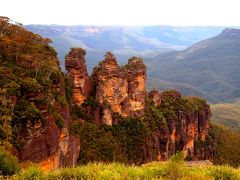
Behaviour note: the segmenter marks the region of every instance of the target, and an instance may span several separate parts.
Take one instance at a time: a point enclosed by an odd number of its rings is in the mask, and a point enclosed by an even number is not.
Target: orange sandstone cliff
[[[146,68],[141,58],[136,57],[130,58],[127,65],[120,67],[117,63],[116,59],[112,53],[107,52],[104,60],[99,63],[94,69],[91,77],[88,75],[84,57],[86,53],[83,49],[76,48],[72,48],[68,55],[66,55],[65,64],[67,72],[66,77],[72,89],[72,96],[70,102],[64,105],[53,98],[50,105],[56,108],[54,113],[49,111],[49,105],[43,105],[39,107],[43,116],[44,121],[27,121],[18,136],[21,143],[21,147],[18,151],[18,156],[21,161],[32,161],[37,163],[44,169],[48,170],[63,167],[75,165],[80,154],[80,138],[73,136],[70,130],[72,122],[71,112],[75,111],[75,105],[86,111],[86,116],[80,119],[85,120],[92,114],[95,124],[110,125],[117,124],[116,114],[125,117],[130,117],[144,119],[147,115],[147,107],[149,103],[154,107],[163,112],[174,111],[174,116],[165,115],[166,119],[166,125],[159,124],[157,130],[152,131],[149,135],[145,137],[146,144],[138,148],[142,153],[141,162],[147,162],[155,160],[166,160],[171,156],[178,151],[184,151],[185,158],[198,160],[203,159],[213,159],[214,155],[214,147],[205,148],[204,143],[208,133],[209,121],[211,114],[209,106],[204,102],[199,103],[198,98],[193,97],[189,97],[190,107],[196,105],[197,109],[191,108],[182,108],[181,104],[186,99],[177,91],[171,91],[161,92],[157,90],[152,90],[147,95],[146,88]],[[90,95],[96,98],[94,100],[98,105],[95,109],[88,106],[82,106],[88,99]],[[62,81],[54,85],[57,92],[65,99],[64,85]],[[63,124],[60,128],[58,127],[56,113],[60,114]],[[42,94],[29,94],[30,102]]]
[[[128,146],[123,148],[125,158],[135,158],[135,153],[131,154],[125,150],[129,147],[137,151],[138,158],[129,162],[142,163],[157,160],[165,160],[178,151],[184,151],[186,159],[213,159],[215,152],[214,146],[206,143],[209,126],[209,121],[211,114],[209,106],[204,100],[196,97],[186,97],[174,90],[162,92],[155,90],[146,93],[146,67],[140,57],[131,57],[125,66],[119,66],[115,57],[111,52],[107,52],[104,59],[94,68],[91,77],[88,73],[85,61],[86,51],[80,48],[72,48],[65,58],[66,75],[61,71],[55,50],[49,45],[51,41],[24,29],[21,25],[11,23],[7,17],[0,17],[0,26],[2,33],[0,40],[0,78],[1,76],[0,87],[1,108],[0,117],[4,116],[6,120],[1,125],[1,145],[6,144],[13,149],[13,154],[17,156],[20,162],[31,161],[40,165],[42,169],[49,170],[76,165],[78,159],[82,159],[80,151],[83,147],[79,140],[84,141],[87,136],[79,137],[80,133],[73,133],[85,127],[83,123],[90,124],[90,131],[101,127],[106,128],[96,135],[94,141],[103,134],[108,137],[112,137],[113,141],[101,142],[105,145],[119,144],[116,140],[124,142],[117,147]],[[130,144],[125,144],[125,139],[113,139],[113,132],[108,128],[118,125],[125,120],[129,120],[130,124],[126,124],[127,129],[122,128],[124,138],[130,140]],[[143,132],[137,131],[138,125],[142,127],[148,127],[148,132],[142,136]],[[131,136],[138,136],[142,139],[135,138],[142,143],[135,142]],[[100,154],[101,152],[91,151],[89,157],[96,152]],[[104,149],[108,154],[112,155],[108,149]],[[74,123],[78,124],[79,129],[74,127]],[[132,134],[128,132],[135,128]],[[94,138],[90,136],[89,142]],[[118,156],[123,152],[117,152]],[[87,131],[87,135],[92,133]]]
[[[213,156],[212,154],[205,150],[203,144],[207,135],[209,126],[209,122],[211,114],[209,106],[206,102],[194,97],[189,97],[187,101],[189,107],[181,107],[181,103],[184,103],[185,98],[177,91],[171,91],[162,93],[157,90],[153,90],[147,94],[146,89],[146,68],[141,58],[135,57],[131,58],[125,66],[120,67],[117,63],[115,56],[111,52],[107,52],[104,60],[99,63],[93,70],[92,77],[92,88],[95,92],[92,92],[96,102],[99,104],[99,108],[89,111],[94,111],[96,124],[101,124],[110,125],[117,124],[115,117],[116,114],[126,117],[145,118],[146,112],[146,98],[148,98],[153,106],[164,112],[168,112],[170,108],[174,116],[166,116],[166,126],[159,125],[159,130],[152,132],[150,136],[146,137],[146,140],[155,152],[149,152],[146,147],[142,147],[143,162],[147,162],[153,160],[166,160],[176,152],[179,151],[184,151],[185,158],[192,159],[205,159]],[[83,76],[78,76],[78,81],[70,78],[73,85],[73,96],[76,103],[77,103],[87,98],[87,92],[84,96],[81,89],[75,89],[81,81],[84,88],[84,83],[89,77],[86,71],[86,65],[82,64],[83,69],[79,69],[77,70],[84,74]],[[67,77],[70,77],[71,73],[80,65],[70,66],[68,64],[74,64],[75,59],[70,56],[71,52],[76,50],[72,49],[68,56],[66,58],[66,67],[68,71]],[[80,92],[81,96],[76,96],[74,95]],[[196,105],[196,108],[191,108]],[[74,56],[81,56],[80,54]],[[85,61],[81,61],[83,64]]]

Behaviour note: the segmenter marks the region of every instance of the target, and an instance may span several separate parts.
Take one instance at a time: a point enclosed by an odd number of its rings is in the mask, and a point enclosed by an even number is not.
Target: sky
[[[240,0],[1,0],[0,7],[0,16],[7,16],[13,20],[25,24],[50,24],[73,25],[124,25],[128,26],[141,25],[163,25],[186,26],[240,26]]]

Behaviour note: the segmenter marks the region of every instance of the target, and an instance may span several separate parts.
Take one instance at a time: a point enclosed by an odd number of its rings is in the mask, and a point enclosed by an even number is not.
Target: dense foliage
[[[202,109],[207,106],[206,101],[196,97],[188,97],[182,96],[178,91],[172,90],[162,92],[162,101],[160,107],[155,107],[150,100],[151,99],[146,98],[146,113],[143,119],[131,118],[127,118],[123,117],[116,113],[113,118],[116,123],[113,126],[97,125],[93,122],[94,116],[86,111],[87,107],[91,107],[93,110],[99,107],[94,97],[90,96],[80,108],[76,106],[74,111],[72,114],[74,122],[72,130],[75,135],[80,135],[81,141],[81,149],[79,163],[85,163],[97,161],[98,162],[120,162],[128,164],[140,164],[144,163],[143,151],[146,150],[156,157],[158,153],[150,143],[149,139],[154,138],[153,134],[165,128],[168,128],[169,123],[173,120],[177,123],[179,123],[179,116],[181,112],[187,113],[204,110]],[[180,145],[176,144],[176,147],[172,147],[177,151],[181,151]],[[78,120],[83,119],[85,120]]]
[[[12,155],[8,152],[2,148],[0,148],[0,169],[1,175],[12,175],[20,170],[20,164],[19,166],[18,162],[17,158]]]
[[[237,167],[240,165],[240,143],[239,138],[240,140],[240,135],[224,127],[217,125],[211,124],[207,141],[207,143],[214,143],[217,145],[216,152],[216,156],[214,160],[216,164],[226,164]]]
[[[93,161],[111,162],[115,161],[119,162],[123,162],[127,164],[136,163],[141,163],[142,157],[141,151],[138,150],[144,143],[144,139],[146,136],[146,128],[143,123],[136,119],[128,118],[119,122],[119,124],[111,126],[98,126],[94,124],[87,122],[75,122],[73,129],[76,134],[80,134],[81,140],[81,146],[82,146],[79,159],[79,163],[87,163]]]
[[[18,134],[25,125],[27,123],[33,123],[40,122],[44,125],[43,111],[46,110],[55,117],[56,123],[60,129],[64,126],[61,114],[57,111],[56,107],[63,107],[67,105],[65,98],[64,85],[63,75],[59,67],[59,63],[57,59],[55,50],[49,45],[50,39],[41,38],[41,36],[25,30],[21,24],[11,22],[7,17],[0,17],[0,145],[9,148],[13,145],[16,148],[20,148],[21,144],[17,138]]]

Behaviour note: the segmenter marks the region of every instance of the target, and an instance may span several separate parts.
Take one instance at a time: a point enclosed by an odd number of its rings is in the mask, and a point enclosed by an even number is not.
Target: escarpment
[[[142,162],[148,162],[154,160],[166,160],[175,153],[179,151],[184,151],[186,159],[199,159],[213,158],[213,154],[208,152],[214,147],[205,147],[205,142],[209,126],[209,120],[211,115],[209,106],[206,101],[196,97],[188,97],[182,96],[179,92],[174,90],[161,92],[155,89],[147,94],[145,89],[146,75],[146,68],[141,58],[135,57],[129,59],[128,64],[121,67],[118,65],[115,57],[111,52],[107,52],[104,60],[99,62],[98,66],[93,69],[92,78],[92,90],[91,95],[98,107],[91,108],[91,105],[80,107],[87,109],[85,112],[94,112],[93,122],[97,125],[101,124],[118,126],[119,115],[123,121],[128,118],[137,118],[139,122],[144,123],[146,130],[151,132],[144,137],[144,142],[138,147],[141,152],[140,158]],[[68,63],[72,64],[67,56],[66,60],[68,71],[71,72],[71,68],[75,68],[74,66],[69,69]],[[83,81],[87,74],[78,81]],[[83,65],[84,69],[79,71],[85,72],[85,65]],[[88,121],[89,116],[84,119]],[[73,87],[76,87],[73,80]],[[87,97],[85,102],[89,102]]]
[[[184,151],[185,159],[213,159],[215,154],[215,146],[207,143],[208,138],[209,120],[211,113],[208,105],[205,100],[195,97],[182,96],[180,92],[173,90],[162,92],[155,90],[146,93],[146,67],[140,57],[133,57],[128,60],[128,64],[119,66],[115,57],[111,52],[107,52],[103,60],[94,68],[91,77],[88,73],[85,60],[86,51],[80,48],[72,48],[65,58],[66,75],[61,71],[55,50],[49,45],[50,41],[28,31],[17,25],[9,23],[9,19],[1,18],[0,28],[9,30],[0,39],[0,118],[5,120],[0,126],[0,145],[7,149],[11,149],[12,153],[17,156],[20,162],[31,161],[39,164],[42,168],[47,170],[76,165],[77,161],[81,163],[87,163],[91,161],[101,161],[108,162],[115,161],[139,164],[155,160],[165,160],[178,151]]]
[[[12,24],[9,18],[0,17],[0,29],[3,30],[0,39],[0,107],[0,120],[7,119],[1,126],[0,145],[7,149],[11,149],[12,153],[17,156],[20,162],[31,161],[40,165],[43,169],[48,170],[75,165],[79,156],[80,148],[80,138],[73,136],[70,132],[72,121],[67,100],[65,96],[65,90],[64,77],[59,65],[55,50],[49,44],[51,41],[28,31],[18,24]]]
[[[210,119],[211,114],[209,105],[203,100],[197,97],[186,97],[182,96],[179,92],[174,90],[166,91],[161,93],[157,90],[153,90],[148,94],[150,102],[153,106],[158,108],[165,118],[165,124],[162,124],[157,131],[152,134],[148,140],[155,151],[155,157],[151,157],[154,153],[146,154],[146,159],[153,159],[166,160],[177,151],[184,151],[185,158],[191,160],[199,160],[209,158],[209,154],[213,147],[209,148],[204,145],[208,131]],[[213,158],[214,154],[211,154],[211,158]]]
[[[50,61],[52,72],[43,72],[47,70],[43,66],[42,68],[43,73],[50,73],[48,74],[39,74],[35,81],[34,78],[27,77],[27,81],[22,78],[19,83],[20,85],[21,96],[15,95],[16,99],[16,103],[14,109],[13,123],[17,131],[14,133],[16,137],[16,141],[19,145],[17,147],[17,155],[21,162],[27,161],[31,161],[39,164],[42,169],[49,170],[56,169],[61,167],[72,166],[76,164],[80,151],[80,141],[79,137],[75,137],[70,133],[70,129],[72,121],[67,101],[65,97],[64,78],[58,64],[55,55],[52,55],[52,59]],[[29,71],[28,67],[21,65],[24,70]],[[30,88],[26,91],[22,89],[22,88]],[[48,79],[44,76],[46,75],[50,78]],[[47,61],[49,57],[45,57]],[[44,63],[44,61],[40,63]]]

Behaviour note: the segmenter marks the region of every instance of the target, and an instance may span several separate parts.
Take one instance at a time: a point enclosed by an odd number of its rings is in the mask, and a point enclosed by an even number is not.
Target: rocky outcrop
[[[68,108],[68,106],[64,107],[53,99],[52,100],[52,106],[57,108],[55,113],[51,114],[49,111],[49,106],[45,105],[41,105],[39,108],[42,114],[42,119],[35,121],[29,119],[26,123],[22,124],[22,128],[18,135],[18,138],[21,145],[19,149],[18,154],[19,159],[23,162],[27,161],[31,161],[38,164],[44,170],[51,170],[63,167],[71,166],[75,165],[79,156],[80,150],[80,141],[79,137],[75,137],[70,133],[71,121],[71,117]],[[57,118],[62,118],[62,127],[58,127],[56,122],[60,120]],[[38,97],[35,97],[31,96],[31,101],[35,101]],[[57,114],[59,117],[54,116]]]
[[[70,132],[72,121],[69,109],[69,106],[66,99],[65,90],[64,78],[58,64],[58,60],[54,56],[50,58],[47,57],[53,71],[49,71],[48,80],[44,75],[41,80],[50,82],[46,88],[39,88],[40,85],[37,86],[37,90],[31,92],[23,91],[24,95],[16,97],[15,108],[15,114],[24,114],[24,117],[18,116],[21,122],[15,126],[18,130],[16,133],[17,141],[19,144],[17,155],[21,163],[22,162],[31,161],[38,164],[44,170],[52,170],[69,166],[74,166],[77,162],[80,152],[80,138],[73,136]],[[77,52],[73,50],[68,57],[67,65],[68,69],[72,66],[82,70],[87,68],[77,59],[83,56],[84,51]],[[77,77],[85,77],[86,73],[81,71],[79,73],[74,70],[70,72],[78,86],[72,86],[80,89],[84,96],[86,96],[88,92],[85,87],[87,83],[85,81],[82,86],[82,81],[78,81]],[[75,98],[77,102],[81,102],[77,97],[78,93],[73,93],[73,98]],[[27,81],[26,83],[30,83],[32,90],[35,85]],[[48,72],[44,68],[42,71]],[[29,68],[24,65],[25,69]],[[73,58],[72,60],[69,56]],[[37,83],[36,79],[34,79]]]
[[[149,92],[148,97],[150,105],[155,107],[161,112],[163,112],[167,123],[158,125],[158,130],[152,132],[150,136],[146,138],[148,146],[155,150],[155,153],[149,152],[143,146],[143,158],[145,162],[158,159],[159,160],[166,160],[176,152],[179,151],[184,151],[185,158],[190,159],[203,159],[206,157],[204,147],[203,145],[205,141],[209,126],[210,110],[206,102],[198,98],[192,97],[184,97],[177,91],[168,91],[161,93],[155,89]],[[107,52],[104,60],[99,63],[97,67],[94,68],[92,75],[93,86],[94,92],[91,94],[95,97],[95,101],[99,106],[95,110],[91,109],[87,111],[94,114],[96,124],[102,124],[111,125],[117,122],[115,115],[117,114],[123,117],[145,118],[147,104],[146,99],[145,80],[146,82],[146,68],[141,58],[135,57],[129,59],[128,64],[122,67],[118,65],[115,57],[111,52]],[[68,67],[68,71],[71,72],[72,68],[76,68],[76,65],[72,66],[68,65],[69,63],[74,61],[67,59],[66,67]],[[85,72],[83,77],[87,77],[86,68],[84,61],[80,61],[85,65],[78,66],[83,68],[80,72]],[[82,93],[81,89],[75,89],[77,93]],[[84,78],[82,78],[82,82],[84,82]],[[72,86],[76,87],[77,85]]]
[[[124,115],[123,109],[122,105],[124,101],[128,96],[128,85],[126,77],[126,75],[122,69],[119,66],[116,61],[116,59],[112,53],[108,52],[107,52],[105,56],[105,60],[99,63],[99,64],[93,71],[92,78],[94,82],[94,84],[96,88],[96,100],[101,106],[103,110],[102,122],[105,124],[111,125],[113,123],[112,116],[112,112],[118,113]]]
[[[92,76],[96,90],[96,100],[101,106],[103,114],[102,119],[103,124],[113,125],[113,113],[117,113],[123,116],[143,117],[144,113],[145,105],[145,90],[146,72],[146,68],[141,59],[135,57],[129,60],[128,64],[124,67],[121,68],[117,63],[116,59],[111,52],[107,52],[104,61],[100,62],[98,66],[94,68]]]
[[[0,124],[1,134],[1,144],[12,148],[12,152],[18,157],[21,162],[30,161],[38,163],[43,170],[51,170],[63,167],[76,165],[80,152],[80,137],[82,144],[91,148],[90,153],[85,151],[86,162],[95,160],[96,156],[98,160],[109,161],[120,158],[120,161],[138,163],[146,162],[154,160],[165,160],[178,151],[184,151],[186,158],[198,159],[211,158],[215,151],[211,145],[205,146],[209,127],[210,109],[204,100],[192,97],[183,97],[178,91],[166,91],[161,93],[156,90],[151,91],[147,98],[146,91],[146,68],[141,58],[135,57],[129,59],[128,64],[122,67],[118,65],[113,53],[107,52],[104,59],[93,71],[92,78],[88,75],[84,57],[86,53],[82,48],[72,48],[65,58],[65,66],[67,71],[66,80],[60,69],[55,50],[48,45],[50,41],[25,30],[21,25],[9,23],[9,18],[0,18],[4,30],[2,40],[0,44],[1,60],[1,74],[0,93],[1,103],[0,114],[5,120]],[[97,126],[103,124],[116,126]]]
[[[72,88],[72,101],[76,103],[70,103],[71,113],[76,113],[81,110],[82,116],[74,119],[77,121],[83,121],[93,122],[98,125],[102,124],[109,125],[118,124],[117,116],[123,118],[130,117],[147,120],[147,108],[152,107],[153,113],[157,113],[157,116],[164,116],[165,122],[159,122],[154,120],[154,123],[158,122],[160,124],[150,125],[155,127],[143,141],[145,142],[139,148],[142,152],[142,162],[147,162],[155,160],[166,160],[171,156],[178,151],[184,151],[185,159],[194,159],[198,160],[212,157],[213,152],[211,147],[205,147],[206,136],[209,128],[210,109],[206,102],[196,97],[184,97],[176,90],[161,92],[155,89],[148,93],[148,98],[145,90],[146,74],[146,68],[141,58],[134,57],[129,60],[127,65],[120,67],[117,63],[116,59],[112,53],[107,52],[104,59],[94,68],[91,79],[88,75],[84,57],[86,51],[76,48],[72,48],[66,58],[67,79],[70,83]],[[44,121],[34,122],[30,121],[26,123],[26,129],[21,132],[19,137],[23,145],[19,152],[19,157],[21,161],[30,160],[40,164],[43,169],[57,169],[55,168],[74,165],[79,157],[80,145],[80,141],[78,137],[74,137],[70,132],[71,123],[72,123],[68,105],[64,105],[61,99],[59,103],[55,97],[51,100],[51,106],[56,108],[54,113],[49,112],[49,105],[39,107],[44,117]],[[54,84],[60,95],[65,98],[63,88],[64,84]],[[59,114],[64,121],[64,125],[60,129],[57,125],[58,118],[53,114],[55,113]],[[36,96],[33,95],[28,97],[32,102]]]
[[[240,39],[240,29],[229,28],[225,28],[227,29],[224,29],[220,35],[218,36],[223,37],[231,38]]]
[[[132,57],[132,58],[128,60],[128,64],[124,67],[127,73],[128,87],[128,99],[126,99],[124,106],[125,112],[127,112],[127,115],[134,117],[138,117],[140,118],[144,116],[145,112],[145,102],[146,92],[145,88],[146,84],[146,67],[143,63],[143,59],[136,57]]]
[[[65,67],[68,72],[66,76],[69,82],[71,83],[72,87],[73,94],[72,95],[74,100],[77,105],[81,105],[88,96],[89,95],[91,90],[92,84],[90,77],[88,75],[84,56],[86,55],[86,51],[80,48],[71,48],[70,52],[66,55],[65,60]]]
[[[160,91],[156,90],[158,89],[154,89],[148,93],[148,96],[151,101],[152,105],[156,107],[159,107],[161,104],[161,95]]]
[[[152,90],[148,95],[151,102],[155,107],[162,108],[163,112],[168,112],[170,116],[166,120],[167,126],[161,127],[159,131],[154,132],[148,139],[149,144],[155,148],[157,156],[153,157],[148,155],[145,158],[147,162],[149,158],[154,159],[166,160],[176,152],[179,151],[184,151],[185,159],[192,159],[199,160],[208,158],[213,155],[211,148],[205,146],[206,137],[208,133],[209,125],[210,118],[211,114],[209,105],[204,101],[196,97],[188,97],[188,99],[183,99],[180,93],[176,91],[170,91],[161,93],[156,90]],[[166,106],[169,110],[164,109]],[[183,102],[187,100],[187,104]],[[182,105],[186,106],[183,109]]]

